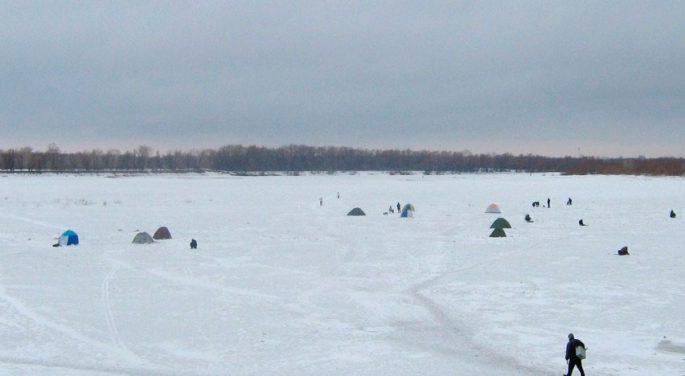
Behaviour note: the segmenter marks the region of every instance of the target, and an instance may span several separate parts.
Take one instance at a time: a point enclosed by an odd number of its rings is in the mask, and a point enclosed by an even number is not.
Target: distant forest
[[[345,147],[317,147],[301,145],[291,145],[275,148],[235,145],[197,151],[176,151],[160,153],[147,146],[140,146],[131,151],[97,150],[78,152],[62,152],[57,145],[51,144],[46,151],[38,151],[28,147],[0,150],[0,170],[7,172],[23,172],[28,173],[51,172],[198,172],[210,171],[252,174],[274,172],[283,172],[294,174],[301,172],[372,171],[387,171],[394,173],[421,171],[426,174],[443,173],[503,172],[507,171],[526,172],[558,172],[575,175],[596,174],[653,175],[685,176],[685,158],[608,158],[586,157],[548,157],[536,155],[489,154],[475,154],[468,152],[393,150],[373,150]]]

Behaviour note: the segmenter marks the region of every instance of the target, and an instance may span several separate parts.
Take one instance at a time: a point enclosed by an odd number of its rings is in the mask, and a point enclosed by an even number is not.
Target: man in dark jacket
[[[569,342],[567,343],[566,350],[565,358],[568,363],[568,370],[566,376],[571,376],[573,370],[576,366],[580,372],[581,376],[585,376],[585,374],[582,365],[582,361],[576,354],[576,347],[581,346],[585,349],[585,345],[579,340],[574,338],[574,336],[571,332],[568,336]]]

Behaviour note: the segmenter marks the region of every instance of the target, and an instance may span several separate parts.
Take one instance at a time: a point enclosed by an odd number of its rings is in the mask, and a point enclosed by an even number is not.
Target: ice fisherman
[[[569,340],[566,347],[566,351],[565,358],[568,364],[568,372],[563,376],[571,376],[573,370],[576,366],[580,372],[581,376],[585,376],[585,374],[582,365],[582,359],[578,355],[577,347],[582,347],[583,354],[586,348],[583,342],[574,338],[574,333],[569,333],[568,338]],[[584,354],[582,357],[584,358]]]
[[[195,239],[191,239],[190,246],[191,249],[197,249],[197,241]]]
[[[323,199],[321,196],[319,202],[320,200],[320,206],[324,205],[323,204]]]
[[[547,208],[550,208],[551,206],[551,202],[549,197],[547,200]]]
[[[670,212],[670,218],[676,218],[676,214],[672,209]]]
[[[528,214],[526,214],[524,219],[525,219],[526,222],[533,222],[531,216]]]
[[[567,205],[571,206],[572,204],[572,199],[569,197],[567,201]]]
[[[397,209],[398,214],[401,210],[401,206],[399,202],[398,201],[396,206],[397,208]]]

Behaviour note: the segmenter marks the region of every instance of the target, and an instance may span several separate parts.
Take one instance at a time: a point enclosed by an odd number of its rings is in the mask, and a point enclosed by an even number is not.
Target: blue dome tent
[[[412,204],[406,204],[402,209],[401,213],[401,217],[412,217],[414,216],[415,208]]]
[[[79,243],[79,238],[77,233],[72,230],[66,230],[60,237],[57,244],[53,245],[56,246],[61,246],[78,245]]]

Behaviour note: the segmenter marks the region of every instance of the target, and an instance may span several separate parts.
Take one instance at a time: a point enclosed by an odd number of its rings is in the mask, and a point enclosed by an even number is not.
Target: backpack
[[[575,352],[576,356],[580,359],[585,359],[586,357],[586,350],[584,346],[578,345],[577,347],[576,345]]]

